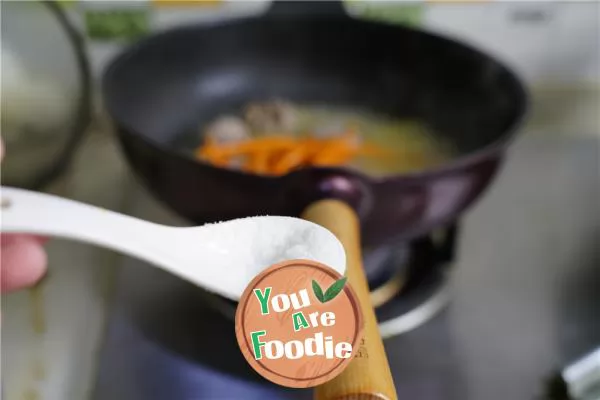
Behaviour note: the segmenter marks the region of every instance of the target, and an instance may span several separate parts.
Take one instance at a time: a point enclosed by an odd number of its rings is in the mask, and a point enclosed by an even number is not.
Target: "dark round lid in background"
[[[31,189],[40,189],[58,176],[68,164],[91,119],[91,103],[90,70],[82,38],[58,3],[49,1],[36,2],[2,2],[2,23],[2,138],[6,150],[2,165],[2,184]]]

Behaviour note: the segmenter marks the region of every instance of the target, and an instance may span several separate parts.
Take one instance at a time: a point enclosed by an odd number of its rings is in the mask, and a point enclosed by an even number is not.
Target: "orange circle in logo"
[[[344,370],[352,359],[362,337],[363,319],[356,295],[343,276],[325,265],[307,260],[291,260],[271,266],[253,279],[243,293],[236,312],[236,337],[241,350],[248,363],[263,377],[279,385],[297,388],[313,387],[332,379]]]

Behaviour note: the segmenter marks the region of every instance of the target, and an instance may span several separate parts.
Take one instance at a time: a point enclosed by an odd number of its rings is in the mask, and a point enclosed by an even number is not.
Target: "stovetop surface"
[[[418,328],[385,342],[399,397],[423,400],[538,400],[546,381],[557,369],[600,344],[600,320],[598,316],[600,272],[600,214],[600,184],[598,178],[599,151],[597,141],[534,136],[522,138],[514,147],[505,168],[489,192],[462,220],[456,266],[451,276],[451,302],[444,312]],[[94,400],[298,399],[311,397],[310,391],[288,391],[261,383],[243,361],[235,342],[233,326],[226,318],[196,302],[188,309],[162,289],[181,286],[181,295],[185,297],[186,287],[173,278],[126,258],[121,273],[118,293],[101,360]],[[172,216],[151,200],[143,190],[136,190],[131,203],[132,213],[158,222],[174,222]],[[159,327],[152,315],[172,315],[174,323],[189,317],[194,333],[183,332],[163,318]],[[146,310],[142,325],[132,322],[131,310]],[[161,345],[161,336],[173,339],[171,348]],[[145,330],[149,326],[153,327],[151,335]]]

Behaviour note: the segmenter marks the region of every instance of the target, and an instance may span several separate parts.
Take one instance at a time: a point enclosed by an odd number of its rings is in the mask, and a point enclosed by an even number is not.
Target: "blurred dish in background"
[[[59,5],[54,2],[2,2],[2,85],[1,118],[2,138],[8,151],[2,165],[3,184],[34,189],[38,189],[47,184],[61,173],[67,165],[91,118],[91,96],[89,67],[82,40]]]

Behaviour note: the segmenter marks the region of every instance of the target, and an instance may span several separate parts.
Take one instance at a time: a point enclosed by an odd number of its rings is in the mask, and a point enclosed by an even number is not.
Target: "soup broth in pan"
[[[224,115],[217,118],[211,123],[201,128],[202,142],[194,152],[198,159],[220,167],[237,169],[256,174],[276,176],[288,173],[296,169],[314,166],[349,167],[377,177],[415,172],[436,167],[450,159],[454,153],[449,143],[445,143],[417,121],[391,118],[363,112],[327,107],[296,105],[279,101],[249,104],[240,115]]]

